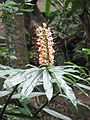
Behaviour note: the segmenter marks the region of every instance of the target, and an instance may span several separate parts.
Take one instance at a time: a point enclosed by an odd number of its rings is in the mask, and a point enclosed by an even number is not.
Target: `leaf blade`
[[[51,82],[51,77],[48,71],[49,70],[44,70],[43,73],[43,86],[47,97],[49,101],[51,100],[53,93],[53,86]]]
[[[59,118],[63,120],[72,120],[72,119],[62,114],[48,108],[43,108],[44,111],[52,115],[57,118]]]

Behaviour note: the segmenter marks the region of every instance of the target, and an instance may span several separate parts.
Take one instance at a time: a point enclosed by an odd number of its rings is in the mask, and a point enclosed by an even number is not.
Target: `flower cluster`
[[[48,27],[47,26],[44,22],[43,24],[43,27],[38,27],[36,30],[37,43],[38,47],[39,59],[39,64],[43,66],[44,65],[48,66],[51,65],[49,66],[54,65],[54,54],[55,52],[53,48],[54,43],[53,40],[51,29]]]

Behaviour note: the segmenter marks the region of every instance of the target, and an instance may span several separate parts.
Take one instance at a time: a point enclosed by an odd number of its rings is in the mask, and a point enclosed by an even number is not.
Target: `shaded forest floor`
[[[53,100],[52,100],[50,104],[49,105],[49,106],[51,109],[61,113],[62,114],[66,115],[67,116],[72,118],[72,120],[90,120],[90,109],[89,111],[86,107],[82,106],[79,105],[78,107],[78,111],[74,109],[76,108],[68,101],[68,100],[60,98],[62,97],[57,97]],[[77,96],[76,94],[77,98],[79,98],[81,102],[82,102],[87,105],[90,106],[90,99],[84,95],[80,92],[76,90],[75,90],[77,94]],[[57,118],[53,117],[50,115],[46,113],[44,113],[44,115],[42,119],[40,120],[60,120]]]

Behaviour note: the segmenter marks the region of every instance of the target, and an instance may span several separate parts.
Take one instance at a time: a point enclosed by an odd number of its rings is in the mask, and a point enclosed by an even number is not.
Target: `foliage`
[[[84,69],[81,68],[77,66],[70,63],[69,64],[69,65],[62,66],[44,67],[38,68],[40,67],[31,66],[31,68],[29,69],[14,69],[10,67],[6,66],[0,65],[0,77],[5,79],[4,84],[4,90],[8,90],[1,93],[1,97],[10,93],[11,93],[11,89],[17,89],[16,92],[10,96],[14,99],[16,98],[20,100],[21,103],[23,103],[22,101],[23,101],[26,99],[30,100],[30,98],[32,98],[36,96],[46,95],[48,99],[48,101],[50,101],[55,97],[55,93],[53,96],[53,85],[55,84],[56,87],[58,87],[58,94],[56,94],[56,96],[60,94],[63,96],[65,95],[65,98],[69,99],[73,105],[77,108],[77,104],[81,102],[78,100],[77,99],[73,90],[72,87],[75,87],[82,91],[87,97],[89,95],[83,89],[90,90],[90,87],[86,85],[82,84],[81,80],[82,81],[89,83],[86,77],[87,77],[86,73],[85,73]],[[45,106],[40,109],[39,113],[42,109],[47,112],[50,113],[56,117],[67,120],[67,117],[64,116],[58,113],[53,111],[46,108],[44,108]],[[26,113],[24,112],[22,112],[22,116],[24,116],[28,118],[35,117],[37,116],[32,115],[32,113],[29,109],[29,115],[27,114],[28,108],[29,107],[25,107],[26,105],[23,104],[25,109],[26,111],[27,109]],[[42,85],[44,89],[44,92],[38,92],[34,93],[33,90],[34,90],[40,86],[41,85]],[[18,113],[14,111],[11,113],[6,110],[6,114],[11,114],[20,117],[21,109]],[[68,119],[70,119],[69,117]]]
[[[51,3],[50,5],[50,0],[46,0],[46,9],[45,10],[47,18],[48,17],[50,13]]]
[[[6,2],[4,3],[0,3],[0,10],[2,10],[10,12],[10,13],[18,11],[18,8],[16,3],[10,0],[6,0]]]
[[[90,55],[90,49],[83,48],[82,51],[86,53],[88,55]]]
[[[49,23],[50,22],[53,29],[54,35],[55,33],[55,38],[59,40],[57,41],[60,41],[60,43],[64,43],[65,41],[66,46],[66,48],[65,46],[66,52],[64,49],[64,54],[67,54],[68,56],[68,58],[66,60],[69,58],[69,60],[70,60],[77,63],[78,64],[78,60],[84,59],[83,60],[82,64],[79,64],[79,65],[83,65],[84,64],[85,66],[87,61],[88,62],[86,55],[82,52],[82,48],[85,48],[86,47],[88,43],[85,41],[90,37],[87,37],[87,33],[85,27],[86,26],[87,29],[87,25],[85,25],[83,23],[81,19],[82,15],[85,19],[84,13],[87,16],[89,16],[89,19],[86,21],[90,21],[90,1],[88,0],[51,0],[50,2],[52,6],[54,6],[56,8],[54,12],[49,12],[48,19]],[[84,40],[84,47],[81,44],[81,42],[83,42]],[[75,38],[76,40],[72,39]],[[80,46],[81,48],[81,49],[79,48]],[[77,49],[78,48],[80,49]]]
[[[9,51],[6,47],[6,45],[5,40],[7,39],[2,36],[0,36],[0,63],[5,64],[7,63],[9,59],[15,60],[16,58],[17,60],[16,55],[15,57],[12,53],[11,55]]]
[[[43,110],[52,115],[56,117],[57,118],[59,118],[63,120],[63,119],[66,120],[70,120],[72,119],[59,113],[52,110],[48,108],[43,108]]]
[[[50,11],[48,14],[48,21],[52,22],[53,26],[53,28],[58,38],[63,39],[65,39],[73,36],[76,35],[78,36],[79,35],[84,32],[83,31],[82,25],[80,20],[79,15],[78,9],[82,9],[82,7],[81,7],[77,9],[76,10],[77,6],[78,3],[77,3],[72,0],[53,0],[48,3],[48,1],[46,5],[47,10],[45,12],[47,15],[48,7],[49,4],[55,7],[56,9],[55,11],[51,13]],[[82,2],[81,4],[83,4]],[[76,5],[76,9],[75,7]]]
[[[15,1],[10,0],[6,0],[6,2],[4,3],[0,3],[0,11],[3,11],[5,13],[3,14],[6,19],[10,20],[14,17],[15,13],[19,13],[28,12],[32,12],[33,10],[33,4],[29,3],[33,0],[23,0],[23,3],[19,3],[21,2],[17,3],[13,2]],[[26,5],[31,6],[30,9],[25,8]]]

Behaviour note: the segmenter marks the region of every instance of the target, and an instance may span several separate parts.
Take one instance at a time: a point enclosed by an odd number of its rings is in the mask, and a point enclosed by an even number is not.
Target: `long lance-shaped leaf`
[[[62,77],[55,73],[54,73],[56,78],[56,82],[59,87],[60,90],[62,88],[64,92],[71,101],[76,108],[77,106],[77,100],[73,91],[71,87],[67,85],[66,81],[64,81]]]
[[[85,90],[90,90],[90,86],[84,85],[80,83],[74,83],[77,85],[82,88],[87,89]]]
[[[69,73],[68,72],[67,77],[72,78],[70,79],[76,81],[79,80],[89,83],[87,84],[90,84],[87,79],[83,78],[78,75],[74,75],[74,73],[72,74],[73,73]]]
[[[43,110],[49,114],[50,114],[57,118],[64,120],[72,120],[72,119],[62,114],[48,108],[43,108]]]
[[[69,69],[64,69],[64,72],[71,73],[81,73],[77,70],[75,70],[71,68],[67,68]]]
[[[0,91],[0,97],[2,97],[7,95],[11,92],[9,91]]]
[[[9,69],[7,70],[0,70],[0,78],[4,77],[3,76],[8,76],[6,75],[11,76],[18,73],[19,72],[23,70],[15,69]],[[5,77],[7,78],[9,77]]]
[[[6,75],[10,75],[10,73],[12,73],[14,69],[8,66],[5,66],[0,64],[0,78],[1,78]]]
[[[26,81],[25,82],[22,89],[21,93],[23,97],[22,98],[28,97],[29,94],[30,96],[30,94],[36,86],[39,80],[42,73],[42,71],[40,70],[33,72],[31,77]]]
[[[3,70],[10,69],[11,69],[11,67],[0,64],[0,70],[2,70],[5,69]]]
[[[30,75],[31,77],[33,72],[39,70],[36,68],[32,68],[30,69],[23,70],[17,69],[15,69],[7,70],[7,74],[10,74],[10,76],[6,78],[5,82],[4,83],[4,88],[10,87],[8,88],[12,87],[16,86],[16,85],[21,83],[25,81],[30,78]],[[6,71],[6,70],[5,69],[5,71]]]
[[[62,71],[74,73],[81,73],[79,71],[75,69],[75,66],[55,66],[53,70],[58,71]]]
[[[20,83],[25,81],[26,79],[26,78],[22,76],[22,72],[18,72],[18,73],[11,76],[6,79],[4,83],[4,88],[10,88],[15,86]]]
[[[85,80],[85,79],[77,75],[71,74],[69,73],[71,76],[79,80]]]
[[[39,70],[39,68],[37,68],[33,67],[35,68],[26,69],[24,73],[23,72],[22,76],[28,79],[31,77],[34,72]]]
[[[33,93],[29,94],[27,98],[30,98],[28,99],[33,98],[37,96],[41,96],[46,94],[42,92],[31,92]],[[12,99],[20,99],[22,96],[22,94],[18,93],[14,95],[13,94]]]
[[[45,91],[47,97],[49,101],[51,100],[53,93],[53,86],[51,82],[51,78],[52,79],[48,71],[49,70],[44,70],[43,73],[43,84]]]

